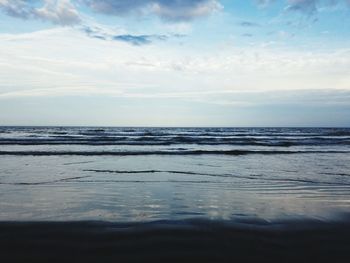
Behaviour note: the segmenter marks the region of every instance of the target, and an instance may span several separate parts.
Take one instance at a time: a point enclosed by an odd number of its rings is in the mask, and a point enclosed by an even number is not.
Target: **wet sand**
[[[350,262],[350,221],[325,222],[316,220],[289,220],[269,222],[256,219],[250,219],[230,221],[214,221],[198,219],[177,221],[160,221],[148,223],[118,223],[96,222],[0,222],[0,246],[1,262],[345,262]]]

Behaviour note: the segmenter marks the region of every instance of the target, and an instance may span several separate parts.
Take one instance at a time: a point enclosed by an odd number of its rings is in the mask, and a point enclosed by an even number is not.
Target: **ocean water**
[[[0,221],[53,221],[98,220],[117,222],[141,222],[159,220],[179,220],[191,218],[226,220],[252,217],[273,220],[277,218],[297,218],[302,217],[328,219],[350,212],[350,129],[330,128],[113,128],[81,127],[0,127]]]

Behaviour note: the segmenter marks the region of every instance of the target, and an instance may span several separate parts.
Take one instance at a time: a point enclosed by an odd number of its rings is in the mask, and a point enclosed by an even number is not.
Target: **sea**
[[[69,221],[148,222],[160,220],[184,220],[195,218],[210,220],[238,220],[246,218],[259,218],[266,221],[282,218],[307,218],[331,220],[350,212],[350,128],[154,128],[114,127],[4,127],[0,129],[0,221]]]

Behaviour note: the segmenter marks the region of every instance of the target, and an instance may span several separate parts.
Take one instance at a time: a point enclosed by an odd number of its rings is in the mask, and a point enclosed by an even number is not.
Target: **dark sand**
[[[261,220],[214,221],[194,219],[182,221],[161,221],[149,223],[122,223],[88,222],[0,222],[0,252],[1,262],[127,262],[274,262],[350,262],[350,221],[334,222],[325,222],[314,220],[295,220],[268,222]]]

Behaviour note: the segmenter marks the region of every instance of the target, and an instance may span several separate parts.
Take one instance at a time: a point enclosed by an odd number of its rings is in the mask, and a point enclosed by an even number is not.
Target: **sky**
[[[350,0],[132,0],[0,0],[0,125],[59,125],[82,126],[255,126],[323,126],[350,127]]]

